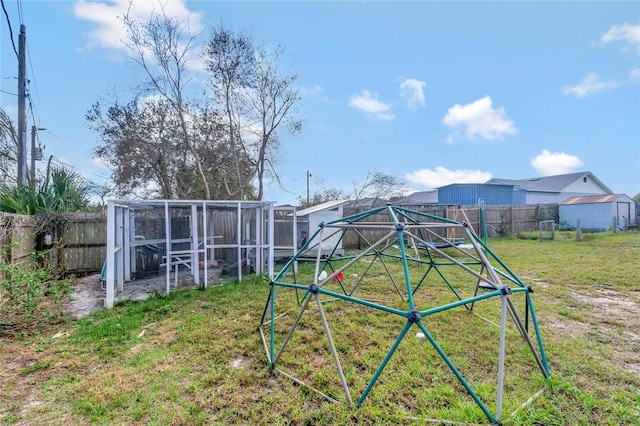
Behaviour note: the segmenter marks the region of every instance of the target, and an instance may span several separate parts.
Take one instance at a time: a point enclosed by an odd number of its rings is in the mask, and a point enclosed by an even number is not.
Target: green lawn
[[[259,277],[201,291],[188,290],[138,303],[129,303],[20,338],[0,340],[0,423],[5,424],[332,424],[422,424],[431,419],[484,424],[488,421],[430,345],[410,331],[364,403],[357,409],[346,404],[315,308],[309,310],[281,360],[285,369],[340,402],[332,403],[286,377],[270,371],[258,329],[270,288],[267,281]],[[579,242],[568,233],[560,233],[556,241],[493,239],[487,243],[493,252],[534,291],[532,295],[552,376],[545,381],[515,330],[508,331],[503,424],[578,425],[640,424],[640,233],[584,234]],[[493,305],[479,306],[477,315],[451,311],[425,320],[426,326],[490,408],[495,409],[495,367],[497,330],[489,323],[499,320]],[[324,306],[349,385],[356,389],[356,400],[403,325],[403,321],[340,302],[327,302]],[[421,288],[423,305],[440,303],[447,286],[435,285]],[[390,298],[384,270],[380,270],[378,286],[367,289],[369,297]],[[526,400],[544,387],[543,393],[521,408]]]

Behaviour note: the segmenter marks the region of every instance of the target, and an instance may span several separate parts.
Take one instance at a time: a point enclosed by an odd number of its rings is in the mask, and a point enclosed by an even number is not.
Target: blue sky
[[[566,2],[457,2],[434,2],[190,1],[168,0],[166,13],[187,18],[194,33],[221,24],[250,35],[257,44],[281,44],[285,49],[280,69],[297,74],[302,96],[299,112],[304,124],[301,135],[292,136],[282,130],[277,168],[287,192],[272,184],[264,198],[281,203],[294,203],[297,196],[306,196],[306,173],[311,171],[310,192],[340,188],[347,194],[373,170],[398,177],[412,190],[425,190],[453,183],[483,182],[493,177],[517,179],[590,170],[615,192],[633,196],[640,192],[640,1]],[[51,155],[99,183],[109,174],[92,156],[97,136],[86,127],[85,114],[95,101],[107,102],[114,91],[123,99],[133,98],[133,87],[142,81],[143,72],[128,60],[118,16],[124,15],[129,1],[63,1],[3,0],[17,47],[20,23],[26,25],[30,107],[28,129],[32,124],[48,129],[37,134],[47,159]],[[6,16],[1,18],[1,105],[13,117],[17,117],[17,60],[10,39]],[[134,0],[131,13],[143,20],[157,2]]]

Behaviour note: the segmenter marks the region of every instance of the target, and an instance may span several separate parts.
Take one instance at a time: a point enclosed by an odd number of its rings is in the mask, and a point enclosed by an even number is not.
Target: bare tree
[[[274,164],[278,146],[278,129],[285,127],[294,134],[300,131],[301,123],[295,116],[294,107],[300,98],[296,85],[297,75],[283,75],[279,69],[279,61],[282,48],[278,47],[272,50],[261,48],[255,49],[248,38],[242,34],[235,34],[222,26],[212,32],[211,38],[203,52],[207,69],[209,73],[209,82],[215,99],[226,116],[231,140],[236,149],[237,158],[244,158],[252,164],[252,170],[237,186],[242,190],[251,187],[253,181],[257,182],[257,198],[261,199],[264,193],[264,179],[269,174],[279,181]]]
[[[126,43],[132,53],[132,59],[142,67],[147,74],[149,86],[168,101],[177,114],[181,129],[183,143],[195,162],[206,199],[212,199],[208,181],[203,169],[202,162],[197,150],[191,140],[184,97],[185,87],[189,81],[186,65],[191,50],[194,44],[195,37],[188,34],[187,23],[180,21],[176,18],[168,17],[163,11],[159,14],[154,12],[148,22],[140,23],[135,21],[127,14],[123,20],[127,31],[128,39]]]
[[[313,193],[310,198],[308,203],[306,196],[298,196],[297,200],[300,206],[301,207],[305,208],[317,205],[325,202],[330,201],[342,200],[346,197],[343,190],[335,188],[323,188],[322,190]]]
[[[4,109],[0,108],[0,183],[9,185],[16,183],[17,177],[18,147],[19,140],[17,135],[17,131],[11,119]]]
[[[264,191],[264,179],[266,171],[270,171],[275,178],[279,180],[273,162],[278,146],[278,139],[277,130],[284,126],[294,135],[301,131],[302,123],[296,116],[294,109],[300,99],[299,90],[296,85],[297,75],[282,75],[278,67],[282,49],[279,45],[276,49],[268,51],[264,49],[259,49],[255,63],[255,85],[249,96],[252,107],[251,112],[257,125],[253,126],[257,139],[254,147],[258,188],[258,199],[262,198]]]
[[[378,171],[373,171],[369,170],[364,180],[360,182],[353,182],[353,199],[357,207],[359,201],[368,198],[375,204],[403,195],[405,186],[404,182],[391,175]]]
[[[243,191],[250,183],[250,179],[243,181],[240,166],[242,156],[246,159],[247,153],[242,139],[241,126],[241,118],[245,111],[245,99],[243,94],[252,83],[254,71],[253,65],[254,53],[252,42],[247,36],[241,33],[236,34],[222,25],[212,30],[210,39],[203,49],[203,56],[206,69],[209,73],[209,84],[214,98],[226,118],[230,145],[235,151],[234,161],[236,174],[235,175],[237,190],[232,192],[229,185],[229,181],[225,179],[224,184],[229,196],[238,195],[239,200],[243,198]]]

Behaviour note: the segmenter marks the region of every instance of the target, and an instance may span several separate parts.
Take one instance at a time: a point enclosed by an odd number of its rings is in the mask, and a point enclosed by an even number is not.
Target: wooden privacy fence
[[[106,255],[106,216],[101,214],[74,213],[67,216],[66,221],[58,229],[54,242],[56,248],[51,252],[55,257],[54,261],[65,274],[82,274],[100,272]]]
[[[27,263],[30,257],[35,250],[36,246],[35,233],[37,221],[33,217],[0,212],[0,260],[9,264],[21,265]],[[0,307],[7,300],[5,295],[6,291],[4,287],[0,285]],[[0,269],[0,280],[6,280],[5,272]]]
[[[511,233],[528,232],[537,231],[539,220],[558,220],[558,204],[546,204],[544,205],[500,206],[485,206],[483,211],[479,205],[461,206],[433,205],[425,206],[405,206],[408,209],[460,222],[467,222],[479,236],[484,237],[485,230],[482,225],[482,215],[486,226],[486,233],[489,237]],[[343,248],[361,248],[363,236],[369,242],[383,237],[387,231],[364,229],[361,236],[354,233],[347,233],[342,243]],[[345,217],[356,213],[362,210],[345,208],[344,213]],[[450,239],[460,238],[464,237],[461,230],[456,230],[460,235],[442,235]],[[374,222],[381,220],[380,216],[372,215],[366,220]]]
[[[5,262],[16,264],[25,263],[31,254],[38,250],[45,250],[47,263],[51,265],[57,265],[64,274],[87,274],[101,271],[106,255],[106,216],[100,213],[92,214],[74,214],[47,216],[46,225],[41,225],[36,217],[19,215],[0,212],[0,241],[2,248],[0,255]],[[481,226],[481,217],[483,213],[489,237],[498,234],[538,231],[539,220],[558,220],[558,204],[545,205],[503,206],[485,206],[482,212],[479,206],[450,206],[440,205],[409,207],[409,209],[470,224],[479,236],[483,236],[484,231]],[[291,220],[291,215],[282,214],[275,219],[274,246],[292,246]],[[234,222],[228,215],[219,215],[215,226],[221,235],[232,238],[237,232]],[[140,232],[148,233],[147,238],[157,237],[164,230],[156,231],[158,219],[146,218],[137,223],[140,227]],[[348,233],[342,244],[344,248],[358,248],[361,244],[360,237],[353,233]],[[384,231],[365,230],[363,236],[369,241],[383,237]],[[180,218],[176,218],[172,226],[173,233],[180,229]],[[345,208],[344,215],[349,215],[365,210]],[[448,235],[447,238],[459,238],[463,235]],[[379,220],[374,214],[369,220],[374,221]],[[45,239],[45,235],[49,235],[51,240]]]
[[[44,264],[58,267],[61,272],[66,274],[77,273],[92,273],[101,270],[106,250],[106,217],[100,214],[65,214],[30,216],[0,212],[0,242],[1,246],[0,257],[6,263],[19,265],[27,263],[31,255],[37,251],[44,252]],[[6,278],[0,274],[0,279]]]
[[[36,217],[0,212],[0,259],[9,264],[21,265],[27,263],[30,257],[34,252],[36,248],[36,230],[37,222]],[[0,279],[5,279],[3,271],[0,271]]]

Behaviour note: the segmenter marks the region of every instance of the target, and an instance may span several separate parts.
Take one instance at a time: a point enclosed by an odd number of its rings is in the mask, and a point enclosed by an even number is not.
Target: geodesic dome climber
[[[503,403],[519,408],[540,385],[536,372],[541,371],[543,380],[550,375],[531,295],[532,288],[524,284],[482,241],[468,224],[396,206],[389,205],[322,224],[273,278],[259,329],[271,369],[330,400],[359,407],[368,399],[380,404],[401,404],[403,412],[441,418],[450,414],[451,409],[498,423],[502,421]],[[342,248],[360,244],[361,250],[337,255],[336,241],[342,242]],[[354,401],[351,393],[360,395]]]

